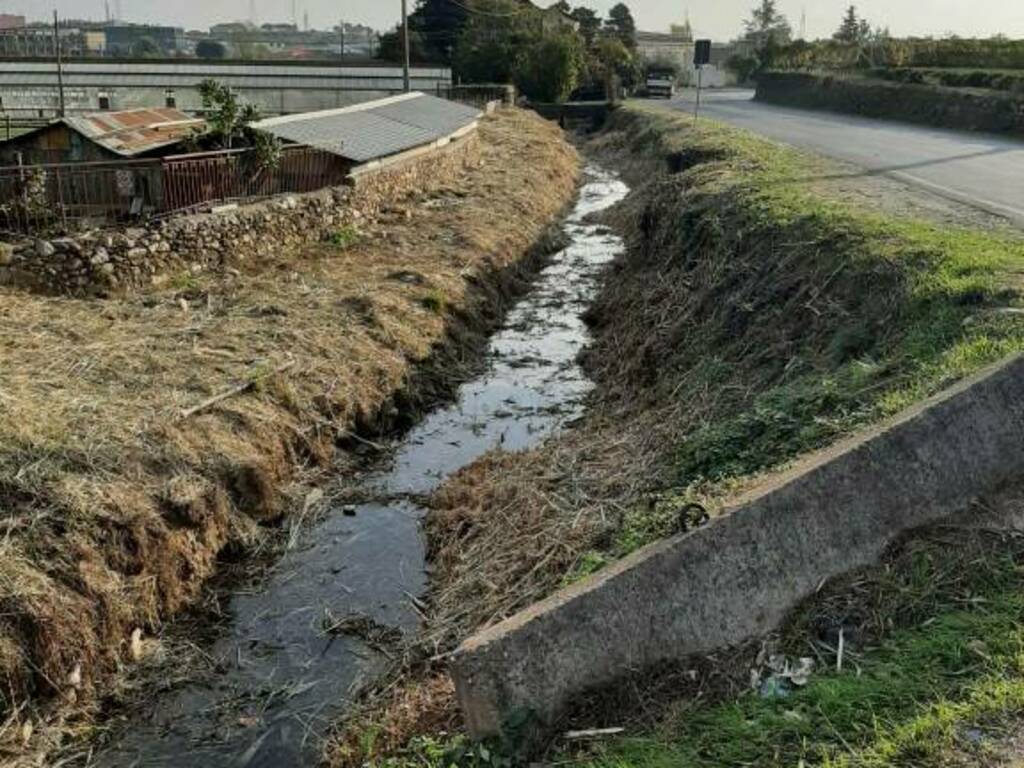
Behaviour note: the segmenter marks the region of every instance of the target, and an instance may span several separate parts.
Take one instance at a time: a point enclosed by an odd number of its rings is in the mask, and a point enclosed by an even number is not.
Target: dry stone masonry
[[[181,216],[123,229],[92,231],[52,240],[27,239],[16,243],[0,243],[0,284],[51,294],[102,295],[133,290],[159,283],[172,273],[184,269],[198,270],[262,258],[280,249],[317,241],[342,227],[372,220],[386,207],[414,193],[421,193],[451,183],[464,167],[479,163],[479,139],[475,132],[441,148],[353,174],[348,185],[307,194],[282,196],[256,203],[208,213]]]

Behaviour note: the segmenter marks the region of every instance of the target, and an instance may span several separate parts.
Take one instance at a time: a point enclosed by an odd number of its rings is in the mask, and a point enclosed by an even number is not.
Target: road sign
[[[703,39],[695,41],[694,58],[694,66],[699,67],[709,64],[711,60],[711,40]]]
[[[702,77],[703,67],[709,64],[711,59],[711,41],[706,39],[695,41],[694,58],[694,66],[697,71],[697,84],[696,101],[694,115],[696,120],[699,115],[702,84]]]

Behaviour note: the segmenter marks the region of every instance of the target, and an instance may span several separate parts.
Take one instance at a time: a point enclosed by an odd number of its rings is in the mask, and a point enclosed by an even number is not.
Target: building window
[[[173,89],[167,89],[165,93],[165,107],[172,109],[176,108],[176,100],[175,93]]]
[[[100,93],[98,96],[99,104],[99,109],[105,111],[110,110],[110,98],[108,94],[104,93]]]

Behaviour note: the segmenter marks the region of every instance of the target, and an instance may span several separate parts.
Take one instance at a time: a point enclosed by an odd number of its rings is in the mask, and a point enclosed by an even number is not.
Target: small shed
[[[177,147],[185,138],[204,129],[206,122],[171,108],[158,108],[110,112],[106,111],[59,119],[33,131],[0,143],[0,165],[15,165],[19,163],[26,165],[105,161],[157,157],[174,153]]]
[[[342,108],[271,118],[255,123],[253,127],[271,134],[286,143],[313,147],[342,157],[358,170],[360,166],[397,159],[404,155],[433,145],[440,146],[474,130],[483,112],[477,108],[417,92],[413,92]]]

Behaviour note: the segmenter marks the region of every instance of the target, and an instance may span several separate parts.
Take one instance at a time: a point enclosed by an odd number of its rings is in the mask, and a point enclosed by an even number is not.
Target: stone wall
[[[199,270],[263,257],[272,251],[316,241],[345,226],[356,226],[375,217],[386,207],[414,193],[419,193],[451,182],[462,168],[479,162],[479,135],[474,131],[448,144],[414,152],[385,163],[357,170],[346,186],[300,195],[286,195],[249,205],[226,207],[211,213],[176,217],[139,227],[93,231],[53,240],[30,240],[0,245],[0,284],[53,294],[104,295],[158,284],[170,274],[183,269]]]

